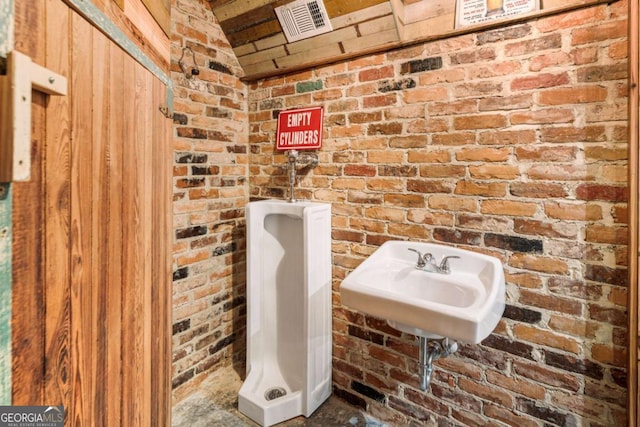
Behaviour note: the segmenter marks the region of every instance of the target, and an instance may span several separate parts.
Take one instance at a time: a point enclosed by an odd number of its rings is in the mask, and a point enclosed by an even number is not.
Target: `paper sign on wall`
[[[540,10],[540,0],[457,0],[456,5],[456,22],[455,27],[459,28],[472,25],[485,23],[491,21],[509,18],[514,16]]]
[[[323,107],[311,107],[284,111],[279,112],[276,136],[276,148],[280,150],[320,149],[322,144],[323,116]]]

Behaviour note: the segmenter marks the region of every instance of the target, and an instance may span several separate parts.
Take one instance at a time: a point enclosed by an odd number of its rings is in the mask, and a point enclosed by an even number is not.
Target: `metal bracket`
[[[32,62],[28,56],[16,51],[11,51],[7,57],[7,76],[0,76],[0,182],[25,181],[30,180],[31,160],[31,111],[32,89],[51,95],[67,96],[67,78]]]
[[[170,119],[173,119],[173,113],[169,107],[165,105],[161,105],[159,106],[159,110],[166,118]]]

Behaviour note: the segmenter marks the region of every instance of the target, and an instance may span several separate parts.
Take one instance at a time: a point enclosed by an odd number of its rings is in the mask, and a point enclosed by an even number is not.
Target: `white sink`
[[[415,335],[427,337],[445,337],[469,343],[479,343],[491,333],[498,323],[503,313],[505,304],[505,284],[503,267],[497,258],[474,252],[437,244],[403,241],[387,241],[344,279],[340,286],[341,299],[344,306],[387,320],[392,327]],[[461,258],[449,260],[450,274],[424,271],[416,268],[418,256],[408,248],[433,255],[438,266],[443,256],[457,256]]]

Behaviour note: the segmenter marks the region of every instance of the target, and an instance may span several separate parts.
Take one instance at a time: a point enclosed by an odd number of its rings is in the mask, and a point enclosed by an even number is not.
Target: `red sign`
[[[276,139],[276,148],[280,150],[303,149],[317,149],[321,148],[322,142],[323,118],[323,107],[312,107],[283,111],[279,112]]]

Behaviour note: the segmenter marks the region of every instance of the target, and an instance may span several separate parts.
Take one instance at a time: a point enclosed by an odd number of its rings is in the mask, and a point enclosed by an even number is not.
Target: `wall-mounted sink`
[[[437,244],[403,241],[387,241],[342,281],[340,288],[342,303],[349,307],[386,320],[392,327],[415,335],[432,338],[445,337],[469,343],[479,343],[491,333],[498,323],[503,313],[505,304],[505,283],[503,267],[497,258],[465,250]],[[409,249],[416,250],[423,254],[430,253],[437,264],[445,257],[460,257],[449,259],[450,274],[431,272],[416,268],[418,256]]]

